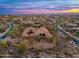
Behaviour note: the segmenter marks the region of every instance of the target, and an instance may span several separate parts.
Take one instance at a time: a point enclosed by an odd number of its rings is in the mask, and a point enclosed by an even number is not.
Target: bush
[[[79,31],[75,33],[77,34],[75,35],[79,35]]]
[[[8,46],[7,41],[1,40],[0,41],[0,46],[7,48]]]
[[[26,40],[19,42],[16,46],[17,51],[22,53],[23,52],[28,48],[29,42]]]
[[[44,36],[37,35],[33,37],[33,38],[37,41],[45,40],[47,38]]]
[[[72,37],[68,36],[65,38],[70,41],[72,40]]]
[[[15,26],[9,34],[10,37],[15,38],[20,36],[21,34],[21,33],[17,26]]]

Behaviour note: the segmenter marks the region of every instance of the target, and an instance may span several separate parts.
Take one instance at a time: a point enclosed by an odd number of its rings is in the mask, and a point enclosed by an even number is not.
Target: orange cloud
[[[23,13],[26,12],[24,13],[29,12],[41,13],[53,13],[51,12],[55,13],[64,12],[63,10],[15,10],[17,12],[21,12]]]
[[[69,9],[71,10],[66,10],[63,12],[67,12],[78,13],[79,11],[79,9]]]
[[[67,10],[13,10],[14,12],[23,13],[79,13],[79,9],[71,9]]]

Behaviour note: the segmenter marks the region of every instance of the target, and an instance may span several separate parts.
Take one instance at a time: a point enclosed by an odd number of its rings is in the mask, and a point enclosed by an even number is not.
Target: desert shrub
[[[43,48],[39,48],[35,50],[38,52],[44,52],[46,50]]]
[[[72,40],[72,37],[68,36],[65,38],[70,41]]]
[[[21,53],[28,49],[29,41],[25,40],[20,42],[16,45],[16,47],[17,51]]]
[[[46,38],[46,37],[41,35],[37,35],[32,38],[35,39],[37,41],[45,40]]]
[[[39,58],[39,54],[46,51],[44,48],[35,48],[33,52],[35,54],[36,58]]]
[[[54,25],[51,23],[46,22],[44,25],[49,31],[50,32],[52,33],[54,30]]]
[[[0,56],[3,56],[7,54],[7,49],[3,47],[0,47]]]
[[[7,41],[1,40],[0,41],[0,46],[7,48],[8,46]]]
[[[0,33],[3,33],[5,30],[6,29],[0,29]]]
[[[77,30],[76,35],[79,35],[79,31],[78,32]]]
[[[12,30],[9,34],[10,37],[15,38],[20,36],[21,34],[20,30],[19,30],[18,26],[14,26]]]

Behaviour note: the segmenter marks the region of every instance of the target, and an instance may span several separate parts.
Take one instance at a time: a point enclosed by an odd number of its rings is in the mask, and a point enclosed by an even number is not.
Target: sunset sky
[[[14,1],[10,0],[0,0],[0,14],[43,14],[41,13],[45,14],[46,12],[46,14],[51,13],[79,13],[79,0],[12,0]]]

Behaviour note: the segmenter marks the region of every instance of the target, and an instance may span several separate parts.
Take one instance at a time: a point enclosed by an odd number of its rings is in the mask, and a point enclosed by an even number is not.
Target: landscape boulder
[[[44,36],[47,38],[52,38],[52,34],[44,27],[36,28],[32,27],[28,27],[30,28],[25,29],[22,34],[21,36],[24,37],[37,36],[37,35]]]

